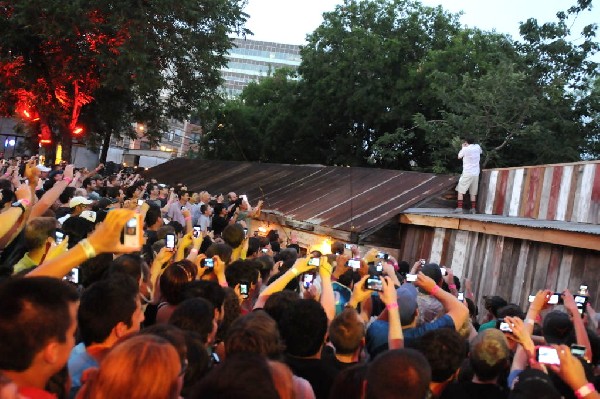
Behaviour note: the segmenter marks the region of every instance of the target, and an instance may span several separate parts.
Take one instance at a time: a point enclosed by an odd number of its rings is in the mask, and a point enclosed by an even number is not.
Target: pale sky
[[[249,39],[301,45],[306,43],[306,35],[318,27],[322,21],[322,12],[333,11],[337,4],[341,4],[344,0],[249,0],[245,11],[250,17],[246,26],[254,33]],[[509,33],[515,39],[519,38],[518,31],[519,23],[533,17],[538,19],[538,23],[551,22],[556,21],[555,15],[557,11],[566,10],[571,6],[576,4],[576,0],[421,0],[425,5],[432,6],[442,5],[446,10],[456,13],[461,11],[465,12],[460,19],[464,26],[477,27],[484,30],[495,30],[499,33]],[[594,0],[595,7],[591,12],[587,12],[577,20],[571,32],[576,33],[573,40],[579,37],[580,27],[593,22],[600,23],[600,5],[598,0]]]

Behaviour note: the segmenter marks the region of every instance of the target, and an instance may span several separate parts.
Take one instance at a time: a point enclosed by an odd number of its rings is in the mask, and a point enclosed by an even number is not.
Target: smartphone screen
[[[366,289],[372,290],[375,291],[383,291],[382,282],[379,276],[369,276],[369,277],[366,281]]]
[[[249,291],[248,283],[240,283],[240,294],[242,297],[243,298],[248,298],[248,289]]]
[[[313,266],[319,267],[320,265],[320,258],[310,258],[308,262],[308,265]]]
[[[560,294],[555,294],[557,293],[553,294],[552,294],[548,302],[548,304],[550,304],[555,305],[559,303],[559,300]]]
[[[248,229],[247,228],[243,228],[244,234],[245,239],[247,237]]]
[[[124,228],[123,237],[123,244],[128,247],[139,247],[141,244],[141,219],[139,214],[138,214],[127,221]]]
[[[417,281],[417,274],[407,274],[406,277],[406,281],[408,282],[412,282]],[[460,293],[459,294],[460,296]]]
[[[444,267],[440,267],[441,272],[442,276],[446,276],[447,274],[447,269]]]
[[[464,302],[464,294],[463,292],[459,292],[458,295],[458,297],[457,297],[459,301]]]
[[[579,286],[579,294],[582,295],[588,295],[588,286],[583,284]]]
[[[167,234],[166,237],[166,247],[171,250],[173,250],[175,247],[175,235],[173,234]]]
[[[348,260],[348,266],[351,268],[355,269],[359,269],[361,265],[360,264],[360,260],[356,259],[352,259]]]
[[[352,244],[344,244],[345,249],[352,249]]]
[[[139,199],[137,201],[137,205],[139,206],[143,205],[144,201],[145,200]]]
[[[68,281],[74,284],[79,284],[79,268],[73,268],[64,278],[63,276],[63,280]]]
[[[210,258],[206,258],[201,261],[201,265],[208,268],[213,268],[214,266],[214,259]]]
[[[378,252],[376,257],[380,259],[386,259],[388,258],[388,254],[387,254],[383,252]]]
[[[503,320],[498,320],[497,324],[497,328],[501,331],[503,332],[512,333],[512,330],[509,324]]]
[[[269,248],[262,248],[261,251],[266,254],[267,254],[269,250],[267,249]]]
[[[378,262],[376,265],[376,272],[381,273],[383,272],[383,264],[382,262]]]
[[[536,349],[537,355],[537,361],[540,363],[558,365],[560,365],[560,360],[558,356],[557,351],[555,348],[548,346],[541,346]]]
[[[199,226],[194,226],[193,229],[193,237],[196,238],[198,237],[201,231],[201,227]]]
[[[63,241],[64,237],[64,233],[60,232],[61,231],[56,231],[55,234],[55,240],[56,244],[59,244]]]
[[[535,299],[535,295],[529,295],[528,300],[531,304]]]
[[[572,355],[580,358],[584,358],[585,357],[586,347],[584,346],[579,345],[575,344],[572,344],[570,347],[571,353]]]
[[[304,274],[303,281],[303,287],[306,289],[308,289],[313,282],[314,278],[314,275],[312,274]]]

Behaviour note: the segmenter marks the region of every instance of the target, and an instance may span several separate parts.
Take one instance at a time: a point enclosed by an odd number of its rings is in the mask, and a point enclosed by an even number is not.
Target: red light
[[[25,117],[29,119],[30,117],[31,119],[31,116],[28,110],[23,110],[23,113]]]
[[[73,134],[76,135],[78,135],[82,133],[83,132],[83,128],[81,127],[75,127],[73,130]]]
[[[40,144],[44,145],[47,144],[51,144],[52,142],[52,140],[48,139],[41,139],[40,142]]]

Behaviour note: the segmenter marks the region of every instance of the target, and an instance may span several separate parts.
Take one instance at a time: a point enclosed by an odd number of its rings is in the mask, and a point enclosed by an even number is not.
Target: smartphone
[[[137,202],[137,206],[139,206],[143,205],[144,201],[143,199],[138,199]]]
[[[448,273],[447,274],[447,269],[444,267],[440,267],[441,272],[442,276],[446,276]]]
[[[464,293],[462,292],[458,292],[458,296],[457,298],[460,302],[464,302]]]
[[[535,295],[529,295],[528,299],[529,303],[532,303],[535,299]]]
[[[206,259],[202,259],[201,264],[202,267],[213,268],[214,266],[214,259],[210,258],[204,258]]]
[[[426,263],[425,259],[421,259],[420,262],[423,267]]]
[[[583,358],[585,357],[586,347],[581,345],[573,344],[570,347],[571,354],[576,357]]]
[[[193,229],[193,236],[194,238],[198,238],[198,237],[201,232],[201,227],[199,226],[194,226]]]
[[[386,261],[389,257],[389,254],[382,252],[378,252],[376,257],[380,259],[385,259]]]
[[[181,208],[181,212],[182,211],[186,209],[186,207],[185,206],[181,206],[180,210]]]
[[[248,230],[247,228],[243,228],[244,234],[244,238],[248,237],[247,236]]]
[[[584,316],[584,312],[585,312],[588,300],[588,296],[580,295],[579,294],[574,296],[574,299],[576,303],[579,312],[582,317]]]
[[[163,221],[164,225],[168,225],[170,221],[168,220],[170,219],[164,218],[163,217]]]
[[[382,262],[378,262],[375,267],[376,272],[378,273],[382,273],[383,271],[383,264]]]
[[[68,281],[74,284],[79,284],[79,268],[75,267],[77,268],[73,268],[64,278],[63,276],[63,280]]]
[[[498,319],[496,323],[496,328],[503,332],[512,333],[512,330],[509,324],[510,323],[505,322],[504,319]]]
[[[358,259],[352,259],[348,260],[348,267],[355,269],[359,269],[361,267],[360,260]]]
[[[560,365],[560,360],[556,349],[550,346],[540,346],[536,348],[536,356],[539,363],[556,365]]]
[[[374,275],[370,275],[372,276],[369,276],[365,283],[365,288],[369,290],[378,291],[380,292],[383,291],[382,282],[379,276]]]
[[[417,281],[417,274],[407,274],[406,277],[406,281],[408,282],[412,282]]]
[[[175,235],[173,234],[167,234],[166,237],[166,245],[167,249],[171,250],[172,252],[175,248]]]
[[[308,265],[310,266],[314,266],[319,267],[320,265],[320,258],[310,258],[308,261]]]
[[[239,288],[240,290],[240,296],[245,299],[248,298],[249,294],[249,284],[246,282],[240,282]]]
[[[63,241],[64,237],[64,233],[60,231],[57,230],[55,233],[55,242],[57,245],[61,243]]]
[[[352,244],[344,244],[344,248],[347,249],[351,250],[352,248]]]
[[[314,275],[309,273],[305,274],[304,274],[302,283],[304,288],[307,289],[313,284],[314,279]]]
[[[563,303],[562,294],[560,293],[556,293],[552,294],[548,302],[548,304],[554,305]]]
[[[262,248],[261,251],[266,254],[268,253],[269,249],[267,248]]]
[[[579,286],[579,295],[582,295],[587,296],[588,294],[588,286],[583,284]]]
[[[123,235],[123,244],[127,247],[133,248],[137,248],[141,247],[142,243],[142,234],[143,232],[140,213],[136,215],[127,221],[124,228]]]

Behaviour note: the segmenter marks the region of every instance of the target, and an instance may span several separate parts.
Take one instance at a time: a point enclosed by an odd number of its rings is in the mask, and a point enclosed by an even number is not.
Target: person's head
[[[428,263],[423,266],[421,272],[435,281],[434,282],[437,284],[441,286],[442,280],[443,282],[442,273],[439,265],[435,263]]]
[[[432,378],[432,382],[441,383],[447,381],[453,377],[459,369],[466,356],[466,342],[455,329],[442,328],[430,331],[423,335],[418,342],[417,349],[425,356],[431,368]]]
[[[533,369],[525,369],[514,379],[514,384],[509,395],[509,399],[560,399],[563,397],[559,391],[555,387],[550,376],[541,370]]]
[[[228,202],[233,203],[231,202],[235,202],[238,198],[236,193],[234,192],[229,192],[227,195]]]
[[[69,186],[64,189],[64,191],[60,194],[59,198],[59,202],[62,204],[68,204],[71,199],[73,198],[76,188],[74,187]]]
[[[56,278],[44,277],[8,279],[0,285],[0,345],[0,371],[18,373],[32,371],[48,379],[65,366],[75,342],[74,337],[77,326],[78,293],[74,287]]]
[[[200,210],[201,214],[209,217],[212,216],[213,212],[213,208],[207,203],[200,205]]]
[[[339,241],[334,241],[331,245],[331,253],[334,254],[343,254],[345,248],[344,243],[343,243]]]
[[[165,239],[167,234],[171,234],[175,235],[176,233],[175,229],[172,225],[168,224],[170,225],[164,225],[160,227],[157,231],[157,240],[161,240]]]
[[[160,191],[160,189],[158,185],[156,184],[152,184],[152,183],[148,185],[147,190],[149,196],[156,197],[159,195]]]
[[[187,191],[183,191],[182,189],[179,194],[179,202],[184,205],[188,202],[190,198],[190,193]]]
[[[242,282],[252,283],[250,284],[256,285],[258,278],[258,270],[254,267],[252,265],[250,261],[242,260],[238,260],[230,264],[229,264],[225,271],[226,279],[230,287],[234,287]]]
[[[183,290],[186,284],[193,281],[193,276],[184,265],[179,262],[178,263],[172,264],[166,267],[160,277],[160,284],[161,294],[168,303],[172,305],[178,305],[183,299]]]
[[[140,399],[177,399],[179,395],[179,376],[183,369],[178,353],[174,346],[165,339],[154,335],[140,335],[125,340],[114,347],[103,360],[97,372],[92,374],[88,382],[82,389],[80,397],[84,399],[102,399],[117,398]]]
[[[183,295],[184,299],[197,298],[202,298],[208,300],[213,306],[215,310],[215,314],[218,322],[222,320],[224,316],[224,311],[225,291],[216,281],[200,280],[195,280],[185,285]]]
[[[29,220],[28,221],[24,229],[24,234],[25,248],[29,251],[42,248],[54,242],[54,236],[57,226],[57,222],[55,218],[51,217],[37,217]]]
[[[358,399],[362,399],[363,389],[365,379],[368,368],[368,364],[364,363],[357,363],[359,364],[341,370],[337,375],[331,388],[330,395],[331,398]]]
[[[325,341],[327,330],[327,317],[323,308],[320,303],[310,299],[303,299],[293,302],[290,306],[287,311],[282,317],[279,323],[280,332],[284,340],[286,347],[286,353],[298,357],[308,357],[317,354],[321,349]]]
[[[69,202],[69,206],[71,209],[71,215],[76,216],[80,214],[85,210],[90,208],[90,207],[93,202],[92,200],[88,200],[88,199],[82,196],[74,196]]]
[[[113,345],[117,340],[131,333],[139,331],[141,323],[144,319],[139,297],[139,287],[136,281],[122,273],[117,277],[99,281],[93,284],[83,292],[78,313],[79,330],[83,343],[87,346],[92,344],[103,343],[109,346]]]
[[[169,323],[183,330],[192,332],[198,335],[202,342],[206,344],[212,344],[217,328],[215,317],[214,308],[212,304],[203,298],[192,298],[185,300],[178,305],[170,317]]]
[[[410,283],[406,283],[396,289],[397,295],[397,301],[400,309],[400,313],[401,321],[402,326],[407,326],[413,323],[416,318],[418,313],[417,296],[417,291],[414,285]]]
[[[469,136],[463,138],[463,143],[470,144],[468,145],[473,144],[475,143],[475,139],[473,137]]]
[[[510,352],[507,341],[504,335],[500,330],[494,329],[488,329],[479,333],[471,342],[469,360],[474,373],[481,382],[489,382],[494,380],[504,371],[509,367]]]
[[[523,321],[525,318],[525,314],[519,305],[511,303],[501,308],[497,311],[497,317],[501,319],[508,316],[513,317],[518,317],[522,319]]]
[[[225,348],[227,356],[233,354],[246,352],[259,353],[269,358],[274,359],[279,358],[284,348],[276,323],[266,312],[259,310],[238,318],[233,322],[229,328],[227,337],[225,341]]]
[[[239,353],[229,357],[222,363],[213,368],[209,374],[201,380],[195,390],[188,398],[192,399],[281,399],[275,387],[270,367],[266,358],[260,354],[252,353]]]
[[[242,243],[245,237],[245,234],[242,225],[238,223],[233,223],[235,224],[230,224],[225,227],[221,235],[225,243],[229,245],[233,248],[239,247]]]
[[[263,309],[279,324],[284,314],[286,314],[288,310],[294,302],[301,300],[297,292],[289,290],[284,290],[271,295],[266,301]]]
[[[558,310],[554,310],[545,315],[542,328],[544,338],[548,344],[560,344],[571,345],[573,335],[572,333],[574,328],[569,316],[567,313]]]
[[[365,325],[355,309],[350,308],[346,308],[332,320],[329,329],[329,338],[334,347],[337,354],[346,355],[354,354],[361,346],[364,342],[365,332]]]
[[[227,213],[227,209],[223,204],[219,203],[217,203],[214,207],[214,215],[219,216],[223,216]]]
[[[157,229],[161,227],[163,223],[163,221],[160,208],[151,204],[146,213],[145,218],[145,223],[148,228]]]
[[[371,364],[367,372],[366,383],[366,399],[421,399],[425,397],[428,390],[431,379],[431,370],[426,358],[418,351],[411,349],[399,349],[385,352],[378,356]]]
[[[214,243],[206,250],[206,254],[207,258],[211,258],[217,255],[227,266],[231,260],[232,253],[232,249],[230,245],[219,243]]]
[[[93,191],[96,187],[96,180],[91,178],[85,178],[82,183],[82,187],[87,191]]]
[[[499,296],[488,296],[484,298],[484,307],[494,319],[498,317],[498,310],[508,304],[506,300]]]

